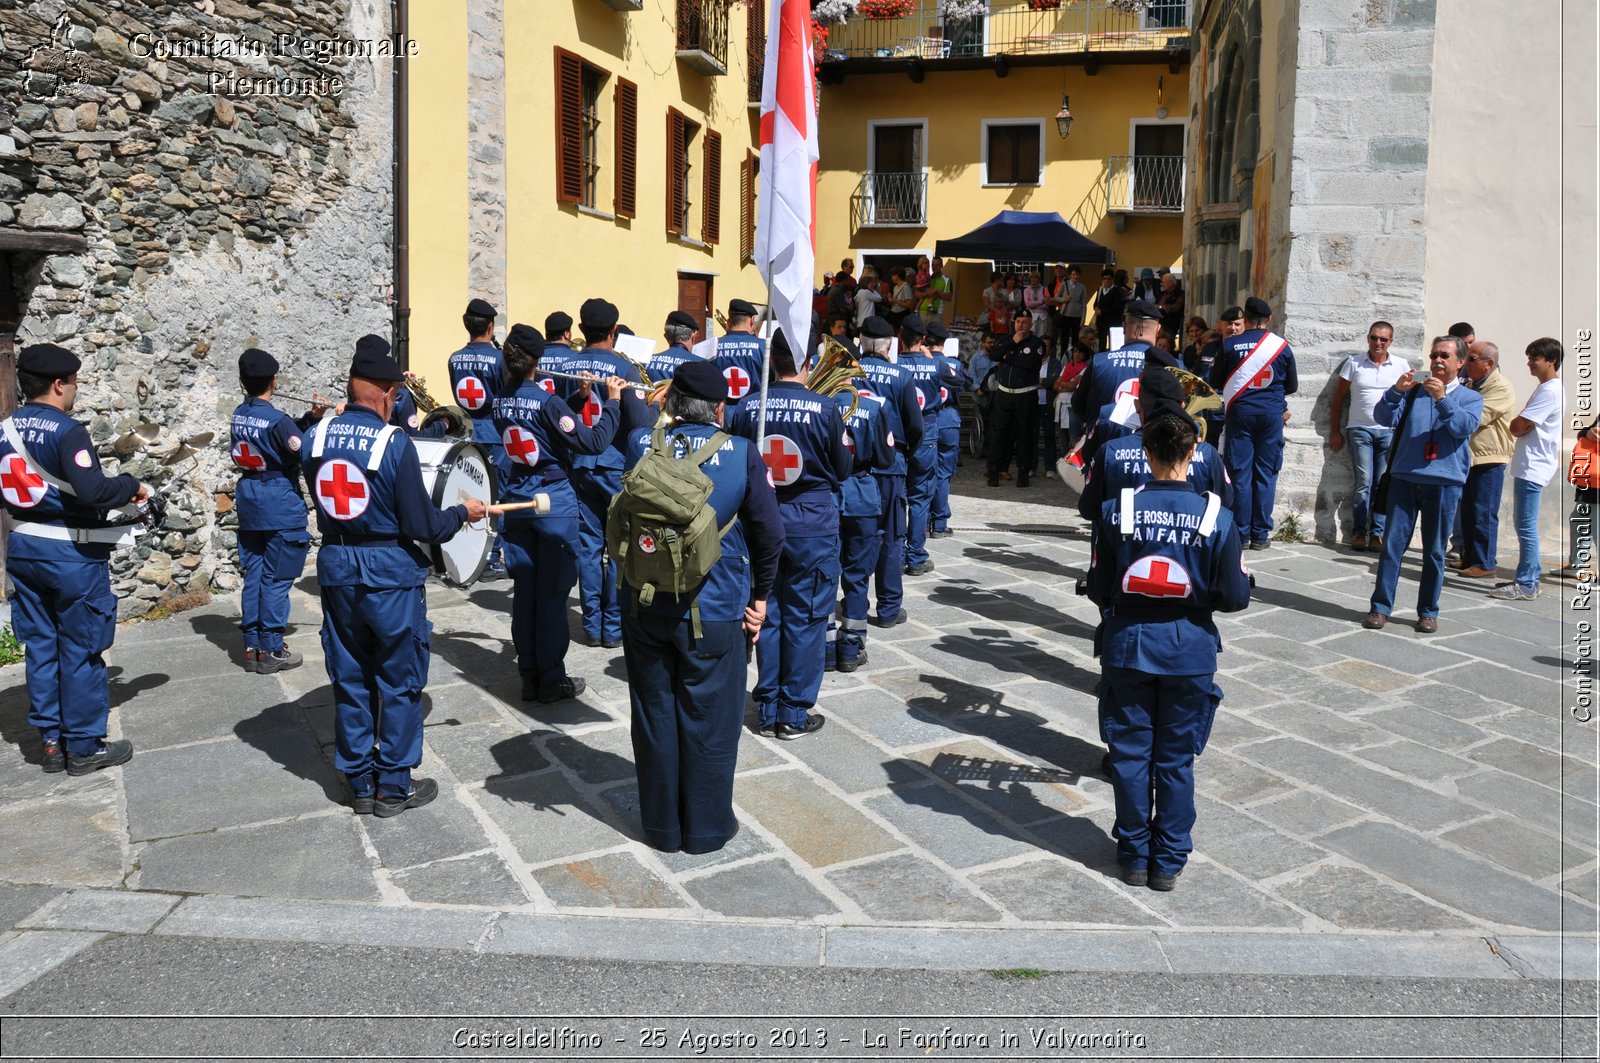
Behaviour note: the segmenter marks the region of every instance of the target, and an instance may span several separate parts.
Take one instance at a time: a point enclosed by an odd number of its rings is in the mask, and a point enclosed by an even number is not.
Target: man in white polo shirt
[[[1350,356],[1341,367],[1331,406],[1329,446],[1335,454],[1343,448],[1347,434],[1340,429],[1340,417],[1346,395],[1350,398],[1349,416],[1346,423],[1355,475],[1353,502],[1353,549],[1381,551],[1385,517],[1383,513],[1371,511],[1369,503],[1371,487],[1385,474],[1393,431],[1379,426],[1372,415],[1380,397],[1410,368],[1405,359],[1390,353],[1394,330],[1389,322],[1375,321],[1367,330],[1367,352]]]
[[[1514,479],[1514,520],[1519,543],[1519,557],[1515,581],[1497,586],[1490,597],[1508,600],[1530,600],[1537,597],[1541,572],[1539,549],[1538,518],[1542,492],[1560,467],[1560,437],[1564,395],[1558,373],[1565,350],[1560,340],[1546,336],[1530,343],[1526,349],[1528,369],[1539,383],[1519,416],[1512,421],[1510,431],[1517,441],[1509,471]]]

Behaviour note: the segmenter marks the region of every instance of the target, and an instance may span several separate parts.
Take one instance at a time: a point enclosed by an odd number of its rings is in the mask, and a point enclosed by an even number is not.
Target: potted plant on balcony
[[[815,24],[826,27],[845,23],[857,10],[860,0],[814,0],[812,7],[812,19]]]
[[[968,22],[982,17],[988,13],[989,5],[987,0],[940,0],[939,11],[943,21],[947,25]]]
[[[1041,11],[1058,10],[1061,6],[1063,0],[1028,0],[1028,6],[1031,11]]]
[[[859,0],[858,13],[867,19],[876,20],[885,20],[903,18],[915,13],[916,0]]]

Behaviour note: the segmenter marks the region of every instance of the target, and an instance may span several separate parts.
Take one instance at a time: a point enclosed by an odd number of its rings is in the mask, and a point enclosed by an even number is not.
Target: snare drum
[[[424,483],[434,505],[442,509],[475,498],[492,505],[497,500],[497,483],[494,470],[483,448],[469,441],[413,438],[412,442],[418,452]],[[493,540],[486,520],[478,525],[464,524],[451,539],[441,544],[420,544],[431,555],[434,570],[447,583],[458,586],[468,586],[478,579],[487,562]]]

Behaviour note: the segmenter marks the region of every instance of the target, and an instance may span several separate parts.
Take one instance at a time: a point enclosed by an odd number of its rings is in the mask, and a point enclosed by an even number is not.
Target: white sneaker
[[[1489,597],[1501,600],[1534,600],[1539,596],[1539,587],[1527,588],[1515,582],[1500,585],[1490,592]]]

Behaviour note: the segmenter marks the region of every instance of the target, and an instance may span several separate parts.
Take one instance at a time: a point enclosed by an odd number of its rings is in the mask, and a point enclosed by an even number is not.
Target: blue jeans
[[[1497,553],[1499,514],[1506,468],[1505,462],[1473,466],[1469,472],[1461,499],[1458,541],[1463,561],[1469,566],[1493,571],[1497,566]]]
[[[1391,613],[1403,554],[1420,519],[1423,544],[1423,567],[1418,593],[1418,617],[1437,617],[1443,581],[1446,541],[1462,490],[1462,484],[1418,483],[1391,477],[1388,502],[1388,526],[1371,602],[1371,610],[1387,617]]]
[[[1354,469],[1355,483],[1352,500],[1354,530],[1357,534],[1368,533],[1381,538],[1384,533],[1384,514],[1370,510],[1370,489],[1387,472],[1389,452],[1393,430],[1375,427],[1350,427],[1346,434]]]
[[[1531,590],[1537,587],[1542,572],[1540,563],[1538,526],[1539,508],[1544,485],[1516,477],[1514,484],[1514,522],[1519,544],[1519,556],[1515,579],[1517,584],[1525,589]]]

